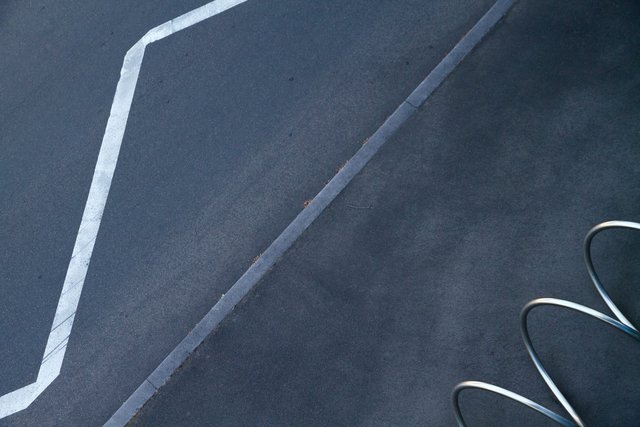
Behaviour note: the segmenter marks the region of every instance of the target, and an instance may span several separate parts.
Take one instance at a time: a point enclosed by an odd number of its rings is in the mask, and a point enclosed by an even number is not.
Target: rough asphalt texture
[[[530,361],[519,334],[518,313],[527,301],[542,296],[568,299],[607,312],[588,279],[582,260],[581,240],[591,226],[608,219],[640,220],[640,143],[640,61],[636,53],[640,47],[640,7],[637,2],[521,1],[490,37],[453,74],[422,109],[376,157],[304,235],[248,297],[142,411],[134,425],[454,425],[449,394],[456,383],[469,379],[493,382],[558,410]],[[590,426],[634,426],[640,417],[640,344],[594,320],[567,311],[545,308],[531,314],[531,332],[542,361]],[[640,265],[640,235],[613,230],[597,238],[594,248],[596,264],[614,299],[636,324],[640,323]],[[552,425],[547,419],[497,397],[472,391],[462,394],[462,405],[471,426]]]
[[[106,420],[296,215],[306,200],[314,195],[491,5],[492,1],[318,1],[250,1],[147,49],[118,165],[61,375],[29,409],[0,421],[0,425],[99,425]],[[0,13],[2,71],[0,75],[0,255],[0,395],[34,381],[76,235],[124,53],[148,29],[204,3],[197,1],[123,1],[1,2]]]

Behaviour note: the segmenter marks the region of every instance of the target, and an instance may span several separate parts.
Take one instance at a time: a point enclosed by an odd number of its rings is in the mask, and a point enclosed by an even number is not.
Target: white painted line
[[[89,193],[62,289],[41,365],[35,382],[0,397],[0,419],[25,409],[59,376],[79,301],[116,166],[121,145],[146,46],[247,1],[245,0],[215,0],[152,29],[131,47],[125,56],[105,132],[103,138]]]
[[[156,390],[163,386],[186,359],[223,320],[244,297],[255,287],[258,282],[349,183],[364,167],[378,151],[417,110],[457,66],[461,61],[484,37],[508,11],[516,0],[498,0],[488,11],[445,57],[412,93],[376,131],[348,162],[299,214],[218,302],[211,309],[197,325],[148,377],[143,382],[106,423],[104,427],[116,427],[125,426],[154,394]]]

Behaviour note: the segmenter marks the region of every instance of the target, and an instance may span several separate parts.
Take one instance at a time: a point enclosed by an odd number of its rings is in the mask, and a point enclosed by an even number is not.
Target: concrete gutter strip
[[[188,357],[218,326],[233,309],[252,289],[324,210],[365,166],[378,151],[397,131],[424,103],[457,66],[490,31],[511,8],[516,0],[498,0],[395,111],[387,119],[347,163],[298,215],[254,263],[221,298],[195,327],[132,394],[104,425],[108,427],[123,426],[130,422],[143,405],[163,386]]]
[[[498,0],[472,28],[456,45],[406,99],[407,102],[417,108],[423,105],[431,95],[457,66],[480,42],[491,30],[495,25],[510,9],[516,0]]]

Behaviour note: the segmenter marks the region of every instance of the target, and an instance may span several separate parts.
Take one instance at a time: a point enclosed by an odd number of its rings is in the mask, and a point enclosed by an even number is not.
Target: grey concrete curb
[[[463,59],[484,37],[509,10],[516,0],[498,0],[489,10],[445,57],[400,106],[396,109],[347,163],[299,214],[218,302],[122,405],[106,423],[108,427],[124,426],[134,417],[139,410],[171,376],[187,358],[255,286],[268,271],[325,209],[363,168],[379,150],[417,110],[449,75]]]
[[[457,66],[489,32],[495,25],[509,10],[516,0],[498,0],[460,41],[456,45],[413,92],[409,96],[405,101],[417,108],[423,105],[430,96]]]

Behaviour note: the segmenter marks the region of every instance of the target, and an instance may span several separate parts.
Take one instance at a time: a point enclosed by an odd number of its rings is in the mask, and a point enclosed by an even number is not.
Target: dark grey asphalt
[[[489,38],[463,63],[409,123],[380,152],[213,335],[209,337],[136,419],[135,425],[454,425],[449,393],[457,382],[469,379],[490,381],[557,409],[529,359],[519,335],[518,312],[527,301],[542,296],[565,298],[605,311],[586,275],[581,252],[582,237],[592,225],[608,219],[640,220],[640,172],[640,62],[636,53],[640,47],[640,8],[636,2],[520,1]],[[549,370],[591,426],[636,426],[640,417],[640,345],[620,333],[577,314],[543,308],[531,316],[533,339]],[[639,264],[640,236],[616,231],[598,237],[594,247],[596,264],[615,299],[635,323],[640,320]],[[463,407],[471,426],[550,425],[541,417],[499,398],[468,391],[463,396]]]
[[[98,425],[105,421],[287,224],[385,118],[397,106],[489,7],[492,1],[306,1],[250,1],[148,48],[120,157],[60,378],[27,410],[0,421],[0,425]],[[8,1],[0,4],[0,55],[3,59],[0,75],[0,287],[0,395],[20,387],[35,379],[84,205],[124,53],[148,29],[204,3],[196,0],[160,2]]]

